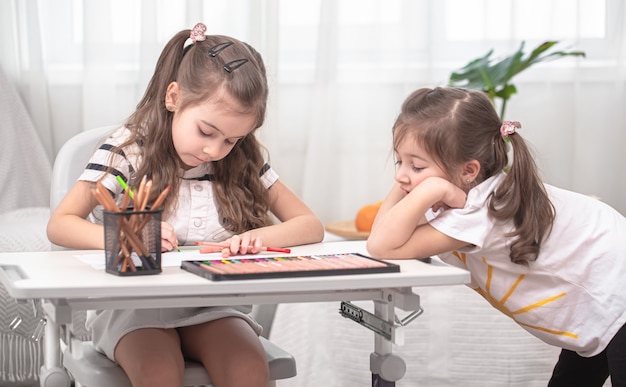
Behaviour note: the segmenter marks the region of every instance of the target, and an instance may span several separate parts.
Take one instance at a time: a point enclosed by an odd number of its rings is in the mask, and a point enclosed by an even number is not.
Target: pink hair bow
[[[198,41],[204,41],[206,38],[205,31],[206,33],[207,27],[202,23],[197,23],[193,28],[190,33],[190,38],[194,44]]]
[[[500,130],[502,136],[508,143],[509,139],[508,136],[515,133],[517,129],[521,129],[521,125],[520,122],[516,121],[503,121]]]

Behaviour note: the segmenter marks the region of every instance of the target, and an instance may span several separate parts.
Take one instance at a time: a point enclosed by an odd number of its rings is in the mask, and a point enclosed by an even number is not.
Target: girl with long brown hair
[[[121,177],[131,187],[139,185],[145,175],[152,181],[149,203],[167,187],[170,191],[165,202],[161,231],[163,251],[203,241],[228,243],[222,255],[258,253],[264,245],[287,246],[319,242],[323,237],[323,226],[315,214],[278,179],[278,175],[266,162],[266,156],[254,133],[264,122],[268,91],[266,72],[262,58],[254,48],[232,37],[205,34],[206,26],[199,24],[192,29],[179,32],[164,47],[144,96],[129,119],[107,139],[94,154],[73,188],[54,211],[48,225],[48,237],[54,244],[81,249],[103,249],[103,226],[86,218],[98,220],[102,217],[89,187],[100,181],[118,203],[125,196],[116,176]],[[250,307],[213,307],[99,311],[89,312],[87,326],[91,328],[94,345],[123,368],[134,386],[182,386],[185,358],[202,362],[216,386],[267,386],[269,376],[265,353],[259,340],[260,326],[249,315]]]

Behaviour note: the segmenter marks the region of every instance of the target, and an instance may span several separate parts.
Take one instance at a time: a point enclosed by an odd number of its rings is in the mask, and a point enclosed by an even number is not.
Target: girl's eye
[[[225,142],[230,145],[235,145],[237,143],[238,139],[226,139]]]
[[[424,170],[426,168],[420,167],[418,167],[414,165],[411,165],[411,170],[415,172],[420,172]],[[398,158],[395,162],[395,166],[398,168],[402,165],[402,161],[399,159]]]
[[[205,132],[200,129],[199,128],[200,135],[204,137],[209,137],[213,136],[213,132],[208,132],[210,133]]]

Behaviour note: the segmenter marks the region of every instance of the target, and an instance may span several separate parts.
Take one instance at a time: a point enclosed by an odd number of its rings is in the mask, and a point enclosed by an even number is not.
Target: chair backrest
[[[99,145],[119,125],[113,125],[92,129],[79,133],[68,140],[61,148],[57,154],[52,171],[50,187],[50,210],[53,211],[73,186],[80,175],[84,170],[89,159]],[[62,250],[65,248],[52,244],[52,250]]]
[[[99,144],[119,125],[113,125],[93,129],[82,132],[72,137],[63,145],[57,154],[54,164],[52,172],[50,192],[50,209],[53,211],[75,183],[78,177],[84,169],[90,157],[94,152]]]

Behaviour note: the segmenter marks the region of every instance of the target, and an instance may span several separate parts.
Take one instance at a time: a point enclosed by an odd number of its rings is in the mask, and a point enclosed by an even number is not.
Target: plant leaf
[[[538,46],[525,58],[524,51],[525,42],[522,41],[518,50],[510,55],[500,59],[492,59],[493,49],[489,50],[485,55],[472,60],[461,68],[451,73],[449,80],[449,86],[483,90],[493,102],[497,97],[503,99],[503,106],[506,106],[506,102],[513,94],[517,93],[517,88],[510,82],[516,75],[537,63],[568,56],[585,57],[585,53],[581,51],[550,51],[559,41],[545,41]]]

